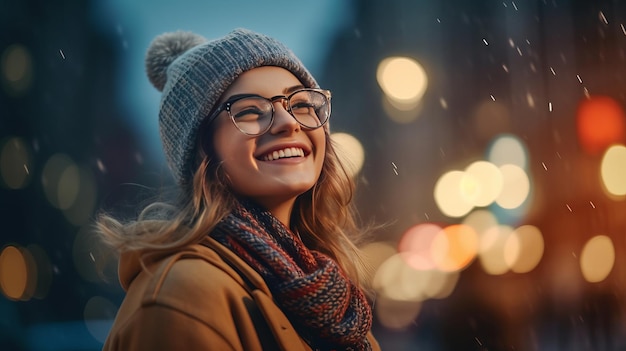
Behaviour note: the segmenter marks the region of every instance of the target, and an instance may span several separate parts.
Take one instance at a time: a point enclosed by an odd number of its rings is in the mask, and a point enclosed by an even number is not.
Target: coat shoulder
[[[191,250],[181,252],[164,259],[156,264],[154,268],[141,274],[137,282],[139,286],[144,285],[142,301],[142,305],[157,304],[170,306],[170,307],[192,315],[201,314],[206,311],[216,312],[216,309],[229,309],[234,307],[233,305],[251,298],[251,288],[241,273],[235,270],[211,249],[200,246]],[[257,274],[250,269],[249,274]]]
[[[252,287],[247,281],[246,275],[258,274],[248,267],[241,266],[236,269],[212,249],[201,245],[197,245],[173,254],[150,260],[130,283],[124,300],[119,309],[104,349],[108,351],[131,349],[144,350],[146,345],[154,346],[154,340],[159,340],[158,349],[180,349],[165,347],[169,344],[181,346],[188,344],[188,350],[205,349],[212,345],[224,345],[224,350],[253,350],[276,349],[274,318],[283,315],[275,304],[269,304],[267,310],[261,310],[255,301],[260,294],[271,301],[271,296],[256,285]]]

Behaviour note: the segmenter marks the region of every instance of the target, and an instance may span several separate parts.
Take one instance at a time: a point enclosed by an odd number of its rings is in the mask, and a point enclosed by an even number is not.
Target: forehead
[[[223,100],[229,99],[228,97],[236,94],[251,93],[257,94],[263,96],[273,96],[282,94],[290,88],[303,85],[298,78],[289,71],[283,68],[274,66],[263,66],[245,72],[238,77],[223,94]]]

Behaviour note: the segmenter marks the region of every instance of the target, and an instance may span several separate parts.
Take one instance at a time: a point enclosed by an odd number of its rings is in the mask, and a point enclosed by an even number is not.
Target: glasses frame
[[[257,94],[244,94],[231,98],[220,104],[217,108],[207,119],[207,125],[212,123],[217,118],[221,112],[226,111],[235,127],[244,134],[251,136],[259,136],[265,134],[273,125],[275,118],[275,113],[274,102],[281,100],[284,108],[302,128],[306,128],[308,130],[315,130],[325,125],[330,118],[331,112],[331,98],[332,96],[330,90],[313,88],[302,88],[294,91],[287,95],[279,95],[269,98],[264,97]],[[240,100],[251,97],[264,99],[269,102],[272,109],[271,119],[267,127],[258,133],[250,133],[246,132],[239,127],[235,121],[235,119],[231,113],[231,108],[234,103]],[[291,104],[291,98],[296,94],[303,92],[304,91],[310,91],[320,93],[325,96],[328,106],[328,117],[318,126],[312,127],[302,124],[295,116],[292,111]]]

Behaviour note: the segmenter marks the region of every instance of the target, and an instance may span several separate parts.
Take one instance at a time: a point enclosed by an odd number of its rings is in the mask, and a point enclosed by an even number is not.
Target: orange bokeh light
[[[479,243],[479,239],[477,234],[473,228],[467,225],[461,224],[455,224],[445,227],[434,239],[432,245],[432,256],[439,270],[446,272],[460,271],[467,267],[476,257]]]
[[[625,135],[626,123],[626,119],[624,111],[621,105],[613,98],[606,96],[592,96],[587,99],[582,100],[578,106],[577,115],[577,131],[580,145],[585,153],[592,154],[597,154],[602,152],[611,144],[623,141]]]

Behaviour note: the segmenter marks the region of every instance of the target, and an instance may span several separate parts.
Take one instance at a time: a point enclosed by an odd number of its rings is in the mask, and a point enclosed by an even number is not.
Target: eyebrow
[[[303,89],[305,88],[304,86],[300,84],[301,85],[297,85],[284,89],[283,92],[284,94],[288,94],[297,90]]]

